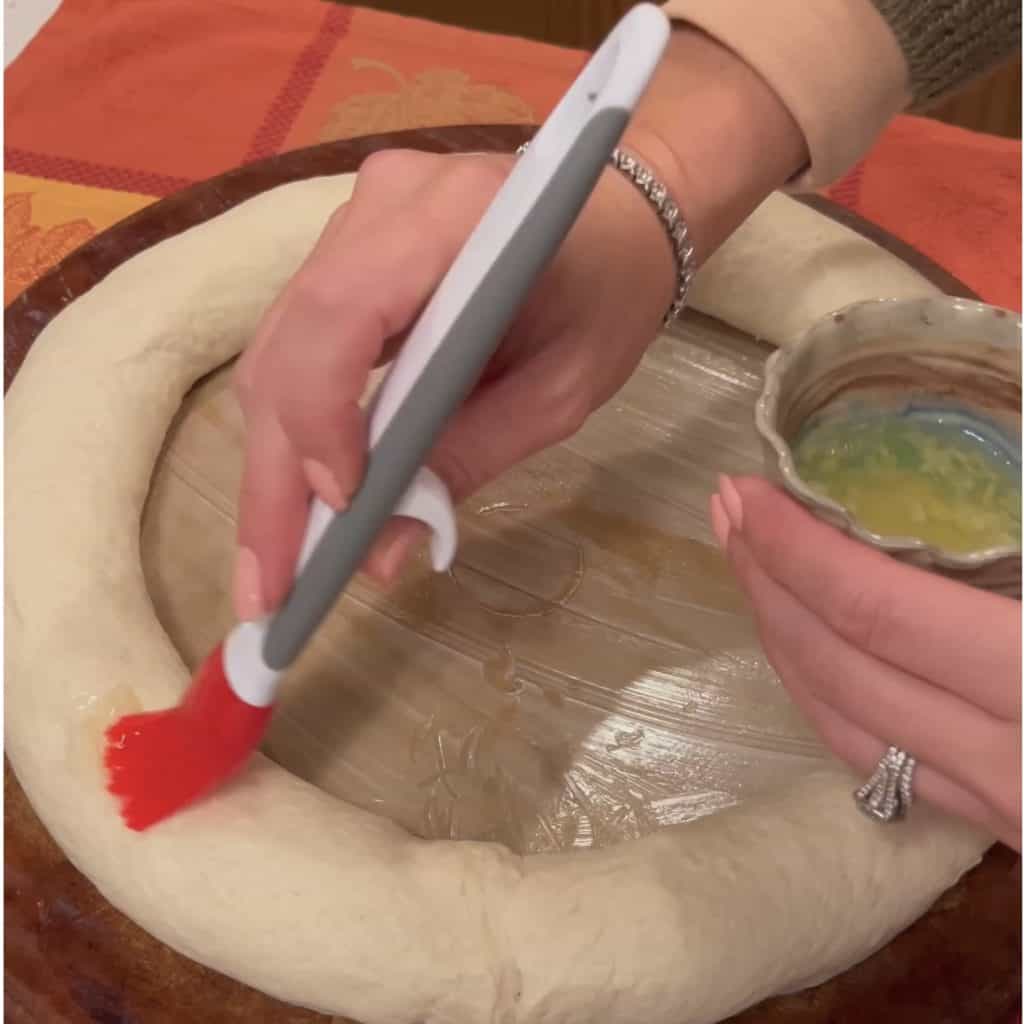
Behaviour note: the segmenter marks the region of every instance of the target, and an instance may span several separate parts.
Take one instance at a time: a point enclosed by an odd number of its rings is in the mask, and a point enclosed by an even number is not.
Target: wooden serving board
[[[767,347],[694,313],[655,344],[625,389],[574,438],[512,470],[460,510],[461,550],[452,575],[436,577],[421,559],[390,594],[356,581],[289,679],[265,750],[306,780],[430,838],[494,838],[523,853],[614,843],[727,807],[808,770],[824,753],[792,708],[757,649],[756,637],[706,526],[705,504],[717,472],[757,472],[761,462],[751,417]],[[283,1005],[171,953],[107,904],[49,839],[6,769],[7,1012],[13,1022],[311,1022],[325,1018]],[[815,991],[766,1003],[738,1017],[745,1022],[903,1020],[1009,1023],[1020,994],[1019,858],[998,847],[923,919],[870,960]],[[241,441],[241,420],[222,369],[197,385],[182,408],[156,471],[142,527],[142,561],[158,616],[191,667],[232,623],[228,593]],[[90,242],[20,297],[5,313],[8,382],[36,335],[54,314],[131,255],[268,188],[296,178],[354,170],[375,149],[402,146],[443,151],[515,148],[526,132],[509,127],[447,129],[359,139],[292,153],[236,171],[153,205]],[[951,292],[965,290],[921,257],[826,203],[817,208],[869,234]]]

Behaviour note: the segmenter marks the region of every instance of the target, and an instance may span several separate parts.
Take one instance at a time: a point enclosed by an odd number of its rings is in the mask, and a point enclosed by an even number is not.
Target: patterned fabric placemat
[[[539,123],[585,61],[581,52],[311,0],[65,0],[60,9],[6,72],[5,207],[5,304],[76,246],[152,200],[251,160],[323,141],[385,131],[453,124]],[[919,118],[897,118],[867,158],[827,194],[924,252],[992,302],[1020,309],[1020,142],[984,136]]]

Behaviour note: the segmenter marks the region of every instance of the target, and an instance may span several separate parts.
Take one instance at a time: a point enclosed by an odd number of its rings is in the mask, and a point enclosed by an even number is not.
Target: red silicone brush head
[[[232,690],[225,674],[221,648],[217,647],[200,667],[179,706],[160,712],[127,715],[107,729],[105,757],[109,791],[120,799],[123,819],[131,829],[142,831],[202,797],[240,769],[263,738],[272,713],[271,707],[255,707],[242,701]]]

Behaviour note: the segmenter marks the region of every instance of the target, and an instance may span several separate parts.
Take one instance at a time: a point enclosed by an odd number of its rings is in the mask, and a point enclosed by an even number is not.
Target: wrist
[[[604,208],[603,215],[620,227],[614,233],[619,239],[622,255],[630,263],[630,268],[643,283],[642,293],[646,302],[649,297],[659,318],[663,319],[675,300],[678,284],[678,263],[667,230],[641,189],[619,168],[610,164],[604,174],[597,194]],[[643,160],[639,152],[623,147],[624,151]],[[648,169],[656,173],[653,164]]]
[[[637,156],[664,183],[686,218],[699,263],[703,262],[770,192],[784,184],[808,162],[806,143],[794,119],[768,84],[738,56],[694,28],[675,27],[666,54],[623,139],[622,147]]]

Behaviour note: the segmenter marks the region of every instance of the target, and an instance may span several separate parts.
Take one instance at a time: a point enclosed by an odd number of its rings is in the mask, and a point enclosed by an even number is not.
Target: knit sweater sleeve
[[[1019,0],[735,0],[665,0],[664,9],[672,18],[696,27],[738,54],[773,88],[804,133],[810,155],[809,167],[790,184],[793,190],[818,188],[838,178],[864,154],[892,116],[904,109],[925,105],[1010,56],[1021,44],[1021,12]]]
[[[871,0],[888,25],[896,38],[908,67],[910,91],[914,107],[925,107],[937,99],[998,65],[1020,51],[1021,39],[1021,0]]]

